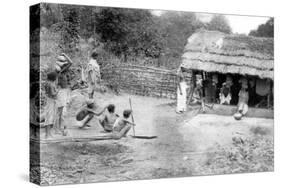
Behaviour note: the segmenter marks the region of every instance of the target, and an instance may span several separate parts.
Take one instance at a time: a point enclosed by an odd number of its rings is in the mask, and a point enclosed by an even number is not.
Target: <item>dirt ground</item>
[[[233,117],[203,114],[198,114],[198,107],[194,107],[183,114],[175,114],[175,101],[170,100],[124,94],[118,96],[107,93],[103,94],[97,93],[95,97],[101,106],[108,103],[115,103],[117,113],[121,115],[123,110],[129,108],[129,100],[131,96],[136,126],[136,135],[157,135],[158,138],[149,140],[141,139],[136,139],[129,137],[116,140],[95,141],[82,143],[73,142],[46,144],[41,145],[41,179],[43,185],[112,181],[160,178],[229,173],[264,171],[273,171],[273,119],[245,118],[237,122]],[[104,134],[94,119],[91,123],[91,128],[87,130],[79,130],[73,116],[85,98],[78,92],[73,94],[73,98],[67,119],[70,137],[98,135]],[[265,152],[260,156],[259,151]],[[130,130],[129,135],[133,134]],[[263,143],[259,145],[255,143]]]

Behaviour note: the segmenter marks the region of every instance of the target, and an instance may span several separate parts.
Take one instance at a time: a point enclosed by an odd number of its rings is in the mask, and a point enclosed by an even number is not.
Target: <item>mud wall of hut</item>
[[[106,85],[113,88],[133,94],[145,96],[160,97],[174,99],[176,98],[177,78],[176,71],[161,69],[152,67],[132,65],[125,65],[121,66],[108,67],[102,70],[102,78]],[[187,74],[186,78],[188,83],[190,82],[191,74]]]

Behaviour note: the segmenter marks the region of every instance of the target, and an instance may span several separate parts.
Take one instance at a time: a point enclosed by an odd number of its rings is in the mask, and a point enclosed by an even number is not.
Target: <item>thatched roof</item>
[[[229,35],[216,31],[212,31],[200,30],[189,37],[187,45],[185,46],[181,67],[193,70],[202,70],[208,72],[231,73],[236,74],[258,76],[261,78],[269,78],[273,80],[274,60],[273,38],[259,38],[242,35]]]

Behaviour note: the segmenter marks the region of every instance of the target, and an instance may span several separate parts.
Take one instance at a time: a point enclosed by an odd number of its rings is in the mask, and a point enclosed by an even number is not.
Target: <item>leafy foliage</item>
[[[232,140],[233,142],[231,147],[224,147],[218,146],[219,151],[209,156],[207,161],[206,161],[205,165],[201,166],[199,171],[202,171],[207,174],[216,174],[235,173],[252,172],[256,172],[273,171],[274,159],[273,140],[262,136],[256,136],[258,137],[251,138],[233,137]]]
[[[198,29],[204,27],[205,29],[218,30],[223,32],[230,33],[231,29],[223,16],[219,15],[214,16],[210,23],[202,23],[194,13],[178,12],[166,11],[160,16],[153,15],[150,10],[115,8],[97,7],[83,6],[56,4],[41,3],[39,11],[33,11],[33,15],[41,15],[40,28],[44,28],[59,33],[60,36],[58,48],[62,51],[70,54],[74,54],[80,50],[79,44],[82,39],[91,46],[91,50],[87,49],[87,53],[94,49],[101,52],[100,55],[105,55],[116,56],[122,60],[129,60],[133,58],[146,59],[150,61],[156,58],[157,62],[157,66],[177,67],[188,37]],[[34,26],[34,30],[39,26]]]
[[[165,53],[165,56],[178,57],[178,58],[181,56],[188,37],[193,34],[196,30],[202,27],[203,27],[203,23],[199,21],[194,13],[178,12],[166,12],[158,18],[159,20],[158,24],[161,29],[162,33],[162,41],[163,39],[165,45],[164,46],[163,52]]]
[[[124,55],[126,56],[131,55],[144,55],[152,57],[158,57],[161,51],[161,38],[159,38],[159,30],[154,26],[153,17],[148,10],[119,9],[115,8],[104,8],[100,13],[96,15],[97,29],[97,33],[101,35],[102,42],[106,43],[106,48],[111,51],[115,54],[119,56]]]
[[[222,15],[214,15],[209,23],[207,23],[206,28],[209,30],[214,30],[221,31],[221,32],[229,34],[232,33],[231,27],[230,26],[226,18]]]
[[[264,24],[259,25],[257,29],[255,30],[250,31],[249,35],[251,36],[260,37],[274,37],[274,20],[275,19],[271,18]]]
[[[49,28],[50,27],[54,24],[59,22],[62,21],[63,21],[63,16],[61,10],[61,5],[57,4],[41,3],[40,6],[40,21],[41,27]]]

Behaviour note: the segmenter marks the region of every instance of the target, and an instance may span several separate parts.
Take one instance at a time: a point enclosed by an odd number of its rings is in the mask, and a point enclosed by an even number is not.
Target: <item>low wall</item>
[[[175,99],[176,97],[177,80],[177,76],[176,71],[161,69],[152,67],[132,65],[122,65],[118,66],[107,67],[102,69],[102,78],[106,85],[126,92],[138,95],[158,97],[162,97],[166,98]],[[186,79],[188,83],[190,82],[191,74],[187,74]]]
[[[212,114],[216,114],[223,115],[231,116],[235,113],[237,112],[237,106],[228,105],[224,105],[214,104],[213,108],[212,109],[206,108],[206,113]],[[274,118],[274,114],[273,110],[269,109],[259,108],[255,108],[249,107],[249,109],[246,115],[246,117],[251,117],[264,118],[268,118],[272,119]]]

